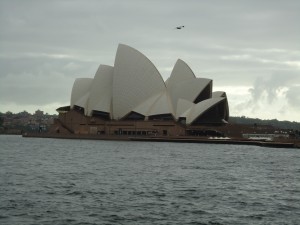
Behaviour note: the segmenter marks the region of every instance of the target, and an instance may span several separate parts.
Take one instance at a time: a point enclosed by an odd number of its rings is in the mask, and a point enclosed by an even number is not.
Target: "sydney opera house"
[[[213,92],[213,83],[211,79],[196,77],[190,67],[183,61],[179,59],[176,62],[169,78],[165,82],[157,69],[149,59],[137,50],[124,44],[119,44],[113,66],[100,65],[94,77],[95,78],[79,78],[75,80],[72,90],[70,105],[58,108],[59,117],[55,124],[56,128],[56,132],[80,134],[117,135],[142,135],[169,136],[192,135],[203,133],[203,127],[214,126],[220,126],[227,123],[229,116],[229,110],[226,93],[221,91]]]

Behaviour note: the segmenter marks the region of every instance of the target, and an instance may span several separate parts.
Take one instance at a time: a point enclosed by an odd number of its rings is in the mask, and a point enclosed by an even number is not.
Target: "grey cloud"
[[[285,71],[280,71],[282,72],[277,72],[272,74],[269,78],[262,78],[256,79],[252,89],[248,90],[251,94],[254,102],[259,101],[260,98],[264,95],[266,95],[266,97],[269,103],[271,103],[275,100],[277,99],[278,92],[279,92],[284,88],[290,88],[291,85],[293,85],[293,81],[297,79],[299,81],[298,76],[300,76],[293,73],[288,73]]]
[[[300,32],[298,28],[300,1],[296,0],[278,1],[240,1],[230,0],[223,2],[216,0],[209,1],[189,0],[185,1],[177,0],[130,0],[126,1],[112,0],[73,0],[36,1],[2,0],[0,4],[0,97],[2,102],[31,103],[44,101],[46,103],[57,101],[57,96],[53,94],[52,88],[61,94],[60,99],[68,100],[73,82],[76,77],[93,77],[100,63],[113,65],[116,50],[118,43],[128,44],[142,52],[154,63],[165,79],[169,76],[178,57],[188,63],[197,76],[214,79],[214,86],[239,85],[250,86],[254,83],[252,92],[253,98],[258,100],[265,92],[271,102],[275,99],[277,91],[281,88],[291,88],[291,77],[284,74],[299,74],[300,49],[299,48]],[[185,29],[179,31],[173,28],[179,25],[185,25]],[[299,79],[293,77],[295,86],[300,84]],[[43,98],[33,93],[43,93]],[[54,79],[62,79],[59,85]],[[282,75],[272,75],[279,71]],[[287,91],[287,98],[292,98]],[[14,89],[14,94],[9,93]],[[22,81],[22,85],[16,85]]]
[[[232,112],[239,113],[237,112],[243,113],[239,115],[246,115],[251,117],[251,115],[257,115],[254,117],[261,117],[258,115],[269,115],[268,119],[280,118],[286,120],[292,120],[299,121],[299,114],[298,112],[300,109],[299,105],[300,101],[299,95],[300,97],[300,79],[299,72],[291,71],[277,71],[268,76],[262,76],[257,78],[254,82],[252,88],[249,89],[250,98],[244,95],[245,100],[240,99],[239,103],[235,104],[231,107]],[[231,101],[230,97],[228,101]]]
[[[67,102],[69,101],[72,84],[77,77],[92,77],[97,69],[93,64],[64,59],[48,60],[44,58],[36,58],[34,59],[22,58],[20,59],[0,60],[1,73],[0,80],[0,99],[2,104],[11,102],[19,105],[34,104],[49,104],[55,102]]]
[[[300,86],[294,86],[290,87],[286,92],[285,95],[288,102],[290,106],[296,108],[298,110],[300,110]],[[299,116],[300,118],[300,115]]]

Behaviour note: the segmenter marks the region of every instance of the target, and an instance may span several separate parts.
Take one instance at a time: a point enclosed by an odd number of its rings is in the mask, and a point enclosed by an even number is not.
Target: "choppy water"
[[[278,149],[250,146],[166,143],[126,142],[75,140],[42,139],[22,138],[18,136],[0,136],[0,224],[7,225],[47,224],[51,225],[62,224],[174,224],[300,224],[300,149]]]

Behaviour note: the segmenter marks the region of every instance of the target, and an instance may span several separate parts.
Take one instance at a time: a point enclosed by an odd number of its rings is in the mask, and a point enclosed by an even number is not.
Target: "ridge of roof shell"
[[[172,71],[169,79],[168,80],[167,87],[171,89],[172,85],[177,84],[186,80],[189,80],[197,77],[195,75],[194,73],[187,63],[180,59],[178,59],[175,64]]]
[[[159,71],[152,61],[145,55],[141,52],[134,48],[128,45],[120,43],[118,46],[116,54],[117,57],[117,55],[119,48],[127,49],[131,49],[131,50],[136,52],[136,54],[138,54],[142,57],[146,59],[147,59],[147,60],[153,67],[154,69],[155,67],[156,72],[160,75],[161,81],[165,84],[164,80]],[[116,57],[115,58],[116,61]]]

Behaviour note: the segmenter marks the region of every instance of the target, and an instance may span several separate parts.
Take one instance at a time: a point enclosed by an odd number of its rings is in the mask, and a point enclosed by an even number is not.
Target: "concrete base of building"
[[[289,142],[285,141],[281,142],[277,141],[258,141],[246,139],[214,138],[194,137],[186,136],[174,137],[158,136],[140,137],[132,136],[110,135],[102,135],[80,134],[68,134],[34,133],[24,133],[22,137],[41,138],[46,138],[69,139],[94,140],[120,141],[130,141],[153,142],[164,142],[187,143],[192,143],[215,144],[219,144],[242,145],[252,145],[265,147],[282,148],[300,148],[300,141],[293,141]]]

